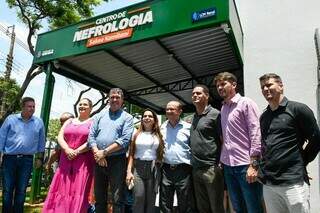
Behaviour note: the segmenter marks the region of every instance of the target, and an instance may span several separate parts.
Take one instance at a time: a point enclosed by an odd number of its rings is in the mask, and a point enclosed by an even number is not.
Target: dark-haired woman
[[[90,114],[92,109],[92,102],[86,98],[80,100],[78,107],[79,115],[77,118],[67,120],[62,127],[58,136],[58,142],[62,150],[59,162],[59,166],[53,178],[42,212],[47,213],[83,213],[87,212],[89,205],[88,198],[93,179],[93,172],[94,158],[92,152],[88,152],[87,144],[87,140],[92,121],[90,118]]]
[[[156,113],[151,110],[147,109],[142,114],[141,124],[139,128],[133,137],[133,140],[130,146],[129,160],[128,164],[126,181],[129,186],[132,181],[134,185],[133,190],[134,203],[132,209],[134,213],[155,213],[155,207],[156,189],[155,191],[156,179],[155,174],[157,165],[162,162],[164,151],[164,144],[160,130]]]

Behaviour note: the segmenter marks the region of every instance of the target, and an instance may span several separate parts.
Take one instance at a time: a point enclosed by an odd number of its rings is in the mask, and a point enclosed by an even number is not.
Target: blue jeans
[[[2,212],[6,212],[8,213],[12,212],[17,213],[22,213],[23,211],[24,203],[26,194],[26,190],[30,178],[33,165],[33,155],[3,155],[3,195]]]
[[[262,205],[262,186],[259,182],[255,182],[250,184],[246,181],[246,173],[249,165],[239,166],[235,166],[231,167],[231,166],[224,165],[224,176],[227,187],[228,192],[232,203],[233,208],[236,213],[242,213],[246,212],[251,213],[259,213],[263,212]]]

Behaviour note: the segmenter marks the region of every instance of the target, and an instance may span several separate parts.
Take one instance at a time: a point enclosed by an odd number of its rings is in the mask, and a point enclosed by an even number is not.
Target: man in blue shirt
[[[17,114],[13,114],[7,117],[0,130],[0,150],[3,154],[2,164],[3,170],[3,189],[2,212],[13,212],[18,213],[23,212],[24,200],[25,202],[26,189],[30,178],[33,165],[33,155],[37,153],[43,153],[45,148],[45,139],[44,126],[42,120],[32,115],[35,113],[35,102],[33,98],[29,97],[24,97],[21,102],[22,112]],[[36,166],[40,164],[39,159],[36,159]]]
[[[179,212],[183,212],[185,213],[192,212],[191,207],[192,194],[191,175],[192,169],[190,161],[191,156],[190,149],[190,143],[189,139],[190,135],[190,124],[183,121],[179,118],[182,112],[182,105],[176,101],[170,101],[166,107],[166,115],[168,120],[163,123],[161,127],[161,131],[165,144],[165,149],[164,162],[162,172],[162,178],[160,190],[160,211],[166,213],[173,212],[173,202],[174,192],[176,191],[177,195]]]
[[[91,127],[88,140],[96,161],[95,172],[94,188],[96,203],[95,205],[97,213],[107,212],[107,192],[108,186],[110,186],[113,206],[113,212],[119,213],[124,210],[123,195],[125,184],[124,185],[126,174],[126,153],[133,131],[133,117],[122,109],[123,101],[123,93],[121,89],[117,88],[110,89],[109,95],[110,107],[107,109],[99,113],[95,118]]]

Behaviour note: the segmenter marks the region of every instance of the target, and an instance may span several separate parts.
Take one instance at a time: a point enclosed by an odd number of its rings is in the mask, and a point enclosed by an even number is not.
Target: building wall
[[[244,84],[246,96],[250,97],[256,101],[261,110],[265,108],[267,104],[261,94],[258,78],[265,73],[274,72],[280,75],[284,82],[285,95],[290,99],[302,102],[306,104],[317,114],[316,90],[317,88],[317,60],[314,41],[314,33],[316,28],[320,28],[320,15],[319,11],[320,5],[320,0],[309,0],[305,2],[294,0],[236,0],[244,35]],[[319,157],[309,165],[308,170],[313,180],[311,180],[311,204],[312,212],[319,212],[320,207],[319,176]]]

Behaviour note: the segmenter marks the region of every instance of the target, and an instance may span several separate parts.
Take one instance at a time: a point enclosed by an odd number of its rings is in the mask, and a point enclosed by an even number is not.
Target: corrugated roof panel
[[[195,38],[194,34],[196,33],[198,37],[199,36],[202,37],[207,35],[208,33],[207,29],[208,31],[209,29],[212,36],[221,34],[222,33],[221,30],[223,30],[219,27],[214,27],[216,28],[208,28],[203,30],[191,31],[184,33],[174,35],[167,37],[166,37],[160,40],[171,40],[172,43],[174,39],[175,40],[188,43],[190,40]]]
[[[166,46],[176,55],[179,60],[183,62],[186,67],[191,70],[194,75],[199,76],[207,75],[213,73],[215,73],[219,70],[230,70],[238,67],[239,65],[237,59],[234,54],[234,52],[230,44],[226,34],[221,27],[207,29],[184,33],[179,35],[175,35],[164,38],[161,39],[161,42]]]
[[[169,93],[162,93],[160,94],[152,94],[140,96],[139,97],[155,104],[160,107],[165,109],[166,106],[169,101],[180,101]],[[165,113],[164,111],[163,113]]]
[[[143,76],[134,71],[132,68],[125,65],[121,62],[106,52],[98,52],[86,55],[87,56],[80,56],[67,59],[69,63],[73,64],[74,66],[81,67],[81,69],[85,70],[104,80],[109,82],[122,88],[128,91],[141,88],[141,89],[152,86],[156,85],[150,81]]]
[[[184,98],[184,100],[185,100],[190,104],[192,104],[192,98],[191,100],[192,94],[192,89],[188,89],[190,90],[184,90],[177,92],[174,93]]]
[[[151,77],[162,84],[191,77],[189,74],[174,58],[155,41],[148,41],[146,42],[142,42],[141,45],[137,44],[128,45],[114,49],[115,52],[128,60],[136,66],[140,70],[147,75]]]

